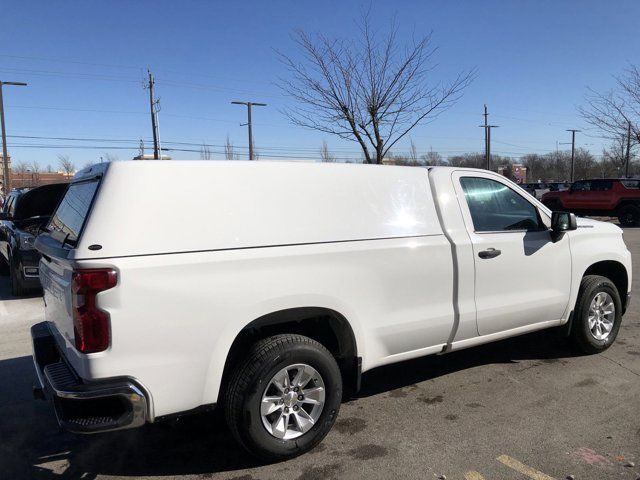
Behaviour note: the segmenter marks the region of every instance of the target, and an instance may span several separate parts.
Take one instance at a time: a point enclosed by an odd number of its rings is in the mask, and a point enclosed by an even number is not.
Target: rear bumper
[[[43,394],[36,396],[52,398],[58,422],[64,428],[75,433],[93,433],[118,430],[142,426],[148,418],[148,399],[142,387],[133,378],[121,377],[91,382],[82,381],[60,353],[47,321],[34,325],[31,329],[34,364],[39,385],[34,388],[34,393]]]

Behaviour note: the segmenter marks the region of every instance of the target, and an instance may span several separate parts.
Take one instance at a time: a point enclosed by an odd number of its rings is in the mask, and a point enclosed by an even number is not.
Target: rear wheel
[[[1,276],[5,276],[9,274],[9,265],[6,260],[1,254],[0,256],[0,274]]]
[[[616,286],[607,278],[595,275],[587,275],[582,280],[574,314],[571,335],[572,342],[582,351],[589,354],[602,352],[611,346],[615,340],[620,327],[622,307],[620,296]]]
[[[10,282],[11,292],[13,296],[23,296],[27,291],[23,284],[23,277],[21,271],[20,264],[15,262],[16,261],[12,258],[10,262],[9,271],[9,276]]]
[[[337,416],[342,396],[342,381],[340,371],[333,356],[318,342],[300,335],[287,334],[270,337],[255,343],[244,361],[235,369],[227,385],[224,400],[225,417],[233,435],[249,452],[267,461],[276,461],[294,457],[311,449],[321,442],[333,425]]]
[[[630,227],[637,226],[640,222],[640,208],[636,206],[632,205],[628,205],[620,208],[617,213],[618,219],[621,225],[626,227]]]

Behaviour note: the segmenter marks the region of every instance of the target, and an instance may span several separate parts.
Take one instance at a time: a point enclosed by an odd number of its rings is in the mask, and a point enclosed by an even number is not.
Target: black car
[[[11,293],[16,296],[25,294],[29,289],[40,288],[38,270],[40,255],[34,248],[34,242],[39,230],[47,224],[51,215],[66,191],[68,184],[63,183],[42,186],[30,189],[19,189],[11,191],[5,200],[0,216],[0,273],[10,276]]]

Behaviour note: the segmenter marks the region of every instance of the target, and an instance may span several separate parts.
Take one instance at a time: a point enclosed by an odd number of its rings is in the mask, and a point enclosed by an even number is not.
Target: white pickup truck
[[[428,354],[441,354],[554,326],[586,354],[606,350],[616,338],[631,290],[631,259],[619,227],[549,210],[515,184],[492,172],[468,169],[267,162],[162,161],[105,163],[78,172],[36,246],[42,255],[40,274],[46,307],[45,320],[32,328],[38,395],[52,397],[60,424],[73,432],[86,433],[128,428],[219,405],[223,410],[233,436],[249,451],[266,460],[285,459],[315,447],[333,426],[345,390],[357,391],[362,371]]]

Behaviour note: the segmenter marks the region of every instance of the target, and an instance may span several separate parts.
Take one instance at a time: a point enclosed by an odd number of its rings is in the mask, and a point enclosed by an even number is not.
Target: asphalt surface
[[[42,317],[42,300],[38,297],[14,299],[9,295],[7,278],[0,278],[0,479],[201,478],[246,480],[257,479],[379,479],[398,478],[483,480],[528,479],[541,480],[558,479],[640,479],[640,289],[636,280],[632,301],[615,344],[602,355],[578,356],[551,330],[442,356],[424,358],[367,372],[363,379],[363,390],[357,399],[343,403],[335,428],[317,449],[295,460],[262,466],[236,446],[216,413],[189,417],[176,424],[152,425],[136,430],[81,437],[59,430],[50,404],[32,399],[31,392],[34,376],[30,353],[29,327]],[[626,229],[625,239],[634,256],[634,270],[640,275],[640,229]]]

